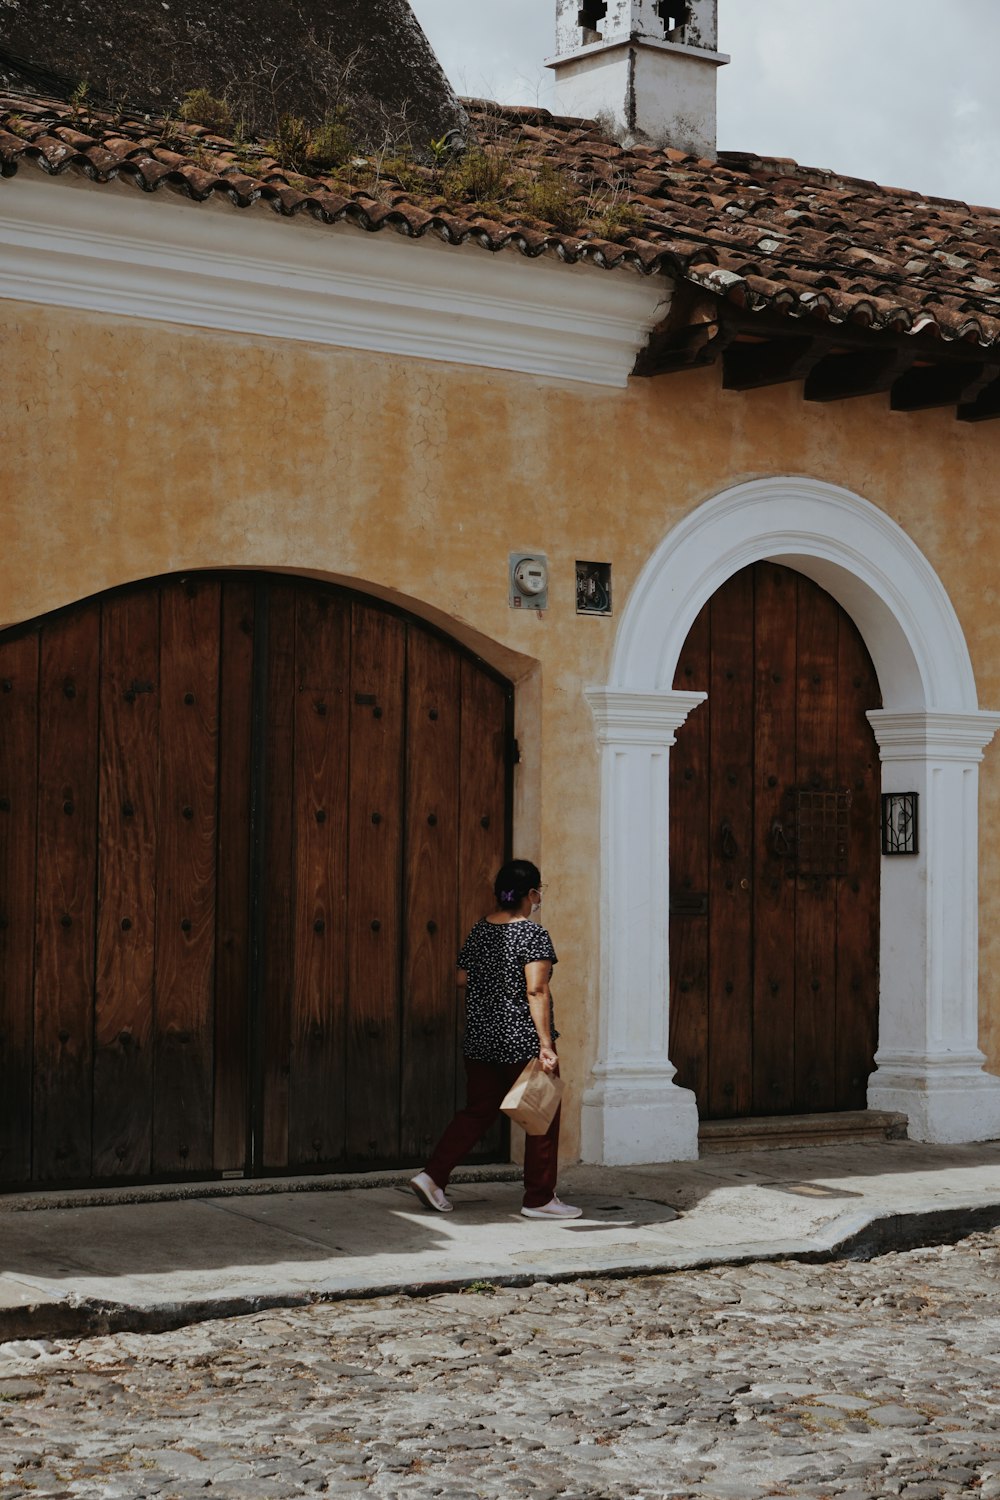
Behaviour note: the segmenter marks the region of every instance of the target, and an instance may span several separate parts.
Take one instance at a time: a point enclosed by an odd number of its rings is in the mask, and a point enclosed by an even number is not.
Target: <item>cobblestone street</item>
[[[218,1497],[276,1500],[308,1494],[475,1497],[660,1497],[889,1496],[1000,1496],[1000,1316],[997,1298],[1000,1231],[958,1244],[888,1255],[870,1263],[751,1265],[625,1281],[597,1280],[513,1290],[488,1287],[424,1299],[394,1296],[201,1324],[168,1334],[0,1345],[0,1492],[3,1496]]]

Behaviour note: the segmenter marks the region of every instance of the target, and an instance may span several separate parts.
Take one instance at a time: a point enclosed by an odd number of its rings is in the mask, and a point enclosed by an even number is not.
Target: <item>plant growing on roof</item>
[[[527,180],[523,195],[525,207],[533,217],[548,223],[561,232],[569,233],[578,227],[584,215],[577,184],[565,173],[560,171],[550,163],[544,163],[536,178]]]
[[[428,144],[429,151],[435,167],[440,168],[444,165],[451,153],[451,147],[448,135],[444,135],[438,139],[431,139]]]
[[[587,228],[601,237],[610,241],[620,241],[641,233],[645,221],[640,209],[629,201],[630,185],[626,173],[619,173],[616,179],[609,185],[601,184],[592,191],[587,205],[586,218]]]
[[[357,150],[351,129],[343,113],[338,111],[335,117],[325,119],[311,134],[306,153],[307,164],[321,171],[343,165]]]
[[[81,80],[72,91],[69,101],[71,109],[71,122],[76,129],[80,129],[84,126],[93,127],[93,111],[86,107],[89,94],[89,83],[85,80]]]
[[[187,152],[188,159],[196,166],[204,171],[209,171],[217,168],[217,160],[214,152],[202,141],[198,141]]]
[[[99,107],[92,102],[89,82],[83,79],[75,87],[69,97],[70,113],[69,119],[74,128],[80,131],[93,134],[109,124],[119,128],[127,112],[125,102],[120,99],[113,102],[107,101]]]
[[[513,160],[507,152],[494,148],[477,146],[465,153],[445,177],[443,187],[447,195],[465,198],[479,205],[495,204],[506,198],[514,181]]]
[[[179,117],[186,122],[200,124],[206,127],[210,132],[221,135],[226,135],[232,131],[234,124],[232,113],[226,99],[213,96],[207,88],[197,88],[187,92],[179,110]]]
[[[411,154],[407,148],[393,150],[391,144],[387,144],[366,158],[367,178],[365,185],[374,196],[396,185],[405,192],[413,192],[421,183],[421,178],[414,165]]]
[[[405,103],[400,110],[392,112],[385,109],[371,115],[365,140],[364,155],[351,161],[351,180],[362,184],[374,197],[396,185],[409,193],[423,180],[415,165],[412,129]]]
[[[522,190],[522,178],[518,158],[521,143],[519,132],[512,129],[500,110],[491,111],[487,106],[480,113],[472,139],[446,137],[432,153],[440,190],[448,198],[471,201],[481,207],[494,209]]]
[[[601,237],[610,241],[621,241],[640,234],[645,222],[641,213],[634,205],[626,203],[607,206],[591,223],[591,226]]]
[[[335,117],[326,119],[318,127],[312,127],[300,116],[286,114],[279,117],[277,134],[268,144],[268,148],[280,163],[294,171],[306,174],[334,170],[344,165],[356,152],[353,135],[344,115],[339,110]]]

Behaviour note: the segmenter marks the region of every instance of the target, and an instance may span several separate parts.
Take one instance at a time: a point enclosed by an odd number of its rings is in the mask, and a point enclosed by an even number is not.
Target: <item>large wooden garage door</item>
[[[410,618],[323,584],[265,576],[196,574],[107,595],[0,638],[0,1179],[5,1185],[156,1179],[420,1163],[458,1098],[460,1027],[453,968],[461,934],[490,902],[492,874],[509,852],[510,687],[462,649]],[[495,1158],[506,1145],[498,1133],[480,1152]]]
[[[878,987],[879,842],[879,758],[866,710],[881,706],[875,670],[855,625],[833,599],[809,580],[787,568],[761,563],[732,577],[701,612],[685,644],[674,685],[708,692],[708,702],[690,715],[671,758],[671,1057],[678,1069],[677,1082],[695,1091],[702,1117],[715,1118],[864,1108],[876,1042]]]

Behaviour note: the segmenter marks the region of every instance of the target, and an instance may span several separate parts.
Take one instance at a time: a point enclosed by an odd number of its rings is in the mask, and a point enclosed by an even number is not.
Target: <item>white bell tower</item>
[[[714,159],[716,152],[716,109],[717,69],[730,59],[718,51],[718,0],[557,0],[557,54],[546,64],[555,70],[556,111],[565,115],[610,118],[625,137],[671,146]]]

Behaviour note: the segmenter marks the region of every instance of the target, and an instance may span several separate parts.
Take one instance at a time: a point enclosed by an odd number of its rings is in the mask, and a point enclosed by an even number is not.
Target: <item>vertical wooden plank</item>
[[[795,888],[782,852],[782,836],[791,837],[788,795],[795,782],[796,574],[785,568],[765,563],[755,565],[755,791],[754,966],[754,1114],[768,1115],[791,1111],[794,1097],[794,968]]]
[[[220,584],[192,578],[166,584],[161,593],[161,720],[160,823],[157,857],[158,912],[155,970],[156,1000],[153,1171],[168,1174],[208,1171],[212,1168],[214,999],[218,750],[218,688],[220,633]]]
[[[96,1177],[146,1176],[152,1168],[153,991],[156,911],[156,834],[158,819],[159,603],[157,590],[106,599],[101,607],[100,782],[98,845],[98,913],[94,1045],[94,1127],[93,1172]]]
[[[466,658],[461,662],[459,939],[455,954],[476,921],[494,907],[493,883],[497,872],[508,856],[504,827],[506,779],[506,694],[502,685]]]
[[[669,1055],[677,1070],[677,1084],[694,1090],[702,1116],[709,1114],[709,951],[710,907],[700,912],[694,908],[698,900],[709,896],[710,733],[717,705],[712,694],[707,702],[696,710],[680,730],[670,758],[670,866],[672,914],[669,919],[670,974]],[[706,604],[692,626],[679,658],[674,687],[686,691],[709,691],[711,630],[710,608]]]
[[[796,881],[795,968],[795,1089],[793,1108],[799,1112],[832,1110],[835,1103],[835,1043],[837,936],[837,876],[803,875]],[[799,786],[833,793],[837,789],[838,637],[841,611],[833,599],[810,580],[799,575],[797,616],[796,779]]]
[[[849,874],[837,880],[836,1109],[865,1109],[868,1078],[874,1067],[878,1025],[880,884],[880,760],[874,735],[865,711],[881,707],[881,695],[873,664],[858,631],[845,615],[840,627],[838,759],[838,782],[852,791]]]
[[[293,584],[272,582],[267,589],[266,698],[263,715],[263,764],[260,789],[261,823],[258,865],[257,919],[261,946],[259,988],[254,1024],[256,1028],[256,1064],[261,1092],[261,1136],[258,1165],[270,1170],[287,1166],[290,1035],[294,967],[293,950],[294,847],[295,595]]]
[[[95,926],[99,609],[93,606],[58,619],[42,632],[40,672],[37,944],[34,1047],[34,1177],[39,1181],[84,1179],[90,1176],[91,1162]]]
[[[294,971],[291,1028],[289,1116],[289,1166],[308,1166],[341,1159],[345,1148],[346,1078],[345,1074],[348,755],[350,723],[348,692],[350,682],[351,604],[327,590],[301,585],[296,608],[296,673],[294,791],[295,858]]]
[[[347,1147],[350,1158],[359,1162],[395,1158],[399,1149],[400,1011],[400,881],[405,644],[405,624],[396,618],[356,601],[352,613],[348,922],[349,1007],[347,1046],[348,1112]]]
[[[470,660],[464,658],[461,669],[460,780],[459,807],[459,934],[452,957],[453,964],[465,936],[478,919],[494,907],[493,885],[496,873],[512,852],[508,848],[505,823],[507,775],[507,694],[504,687]],[[471,1160],[497,1160],[508,1155],[509,1131],[500,1121],[472,1151]],[[456,1003],[456,1104],[465,1101],[465,1074],[461,1062],[464,1027],[464,1008]]]
[[[453,647],[411,624],[407,647],[407,738],[405,839],[401,1129],[401,1159],[416,1162],[425,1160],[451,1115],[456,1083],[456,1062],[453,1044],[455,1017],[455,954],[459,942],[458,842],[461,662]]]
[[[708,848],[710,852],[709,906],[711,914],[709,952],[709,1113],[713,1119],[749,1114],[753,1102],[752,1057],[753,1032],[752,935],[754,865],[753,772],[754,672],[754,604],[753,569],[748,567],[729,579],[711,602],[711,656],[710,807]]]
[[[19,1183],[30,1178],[32,1127],[32,1033],[36,867],[36,827],[38,788],[38,636],[34,634],[0,643],[0,1182]]]
[[[249,1040],[251,808],[251,768],[253,697],[254,586],[248,577],[227,579],[222,586],[219,721],[219,765],[217,864],[213,1167],[220,1172],[243,1170],[246,1166],[249,1086],[248,1058]]]

